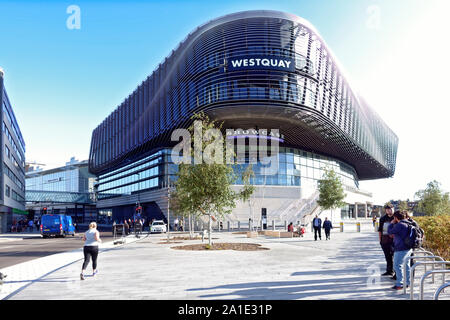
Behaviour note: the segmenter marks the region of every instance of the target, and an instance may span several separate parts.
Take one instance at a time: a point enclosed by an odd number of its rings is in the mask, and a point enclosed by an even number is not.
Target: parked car
[[[152,223],[150,230],[151,233],[166,233],[167,231],[167,227],[163,220],[157,220]]]
[[[72,221],[72,217],[62,214],[48,214],[41,217],[41,222],[40,231],[43,238],[46,238],[50,236],[56,236],[65,237],[66,235],[70,235],[75,236],[75,228]]]

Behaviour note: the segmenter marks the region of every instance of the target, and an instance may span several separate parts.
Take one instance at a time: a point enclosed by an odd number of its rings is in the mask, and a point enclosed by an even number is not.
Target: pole
[[[167,242],[171,241],[170,240],[170,205],[169,190],[169,186],[168,188],[168,194],[167,192],[168,198],[168,208],[167,215],[168,219],[167,238]]]

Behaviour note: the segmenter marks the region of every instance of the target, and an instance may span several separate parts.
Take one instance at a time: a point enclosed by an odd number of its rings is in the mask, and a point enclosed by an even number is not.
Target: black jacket
[[[320,218],[314,218],[312,222],[313,226],[314,227],[315,227],[315,223],[314,225],[316,219],[318,220],[318,227],[320,228],[322,225],[322,220]]]
[[[330,220],[327,220],[323,222],[323,227],[321,227],[327,230],[329,230],[333,228],[332,224]]]

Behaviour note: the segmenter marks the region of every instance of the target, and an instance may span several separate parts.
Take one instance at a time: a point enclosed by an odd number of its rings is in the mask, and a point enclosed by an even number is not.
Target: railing
[[[444,284],[436,290],[435,294],[434,295],[434,300],[439,300],[439,296],[443,291],[445,288],[450,287],[450,283],[445,283],[447,284]]]
[[[406,267],[410,260],[417,259],[415,260],[420,260],[425,259],[423,260],[429,259],[433,257],[436,257],[440,258],[440,261],[443,261],[442,257],[434,256],[434,254],[429,251],[422,250],[417,252],[419,254],[426,254],[424,255],[413,256],[413,251],[410,252],[409,256],[405,257],[405,259],[403,263],[403,275],[406,276]],[[410,275],[410,279],[412,279],[413,279],[414,275],[411,271]],[[406,286],[404,286],[403,289],[403,293],[406,294]],[[427,265],[425,265],[425,272],[427,272]],[[433,281],[434,283],[434,279],[433,277]],[[433,268],[434,270],[434,265]],[[410,281],[411,284],[411,280]]]
[[[418,262],[414,264],[411,268],[410,273],[410,300],[414,300],[414,275],[416,267],[423,265],[432,265],[433,267],[433,271],[429,271],[432,272],[434,271],[434,265],[439,264],[444,264],[442,265],[449,264],[450,264],[450,262],[444,261],[434,261],[432,262]],[[434,278],[433,281],[434,283]]]
[[[427,277],[432,276],[432,283],[434,283],[434,278],[435,274],[442,274],[442,286],[437,289],[434,295],[434,299],[437,300],[439,296],[443,291],[446,288],[450,286],[450,283],[445,283],[445,276],[447,273],[450,274],[450,270],[444,268],[448,265],[450,265],[450,261],[445,261],[442,257],[434,255],[433,253],[422,248],[418,248],[411,251],[410,255],[405,258],[403,262],[403,271],[404,279],[406,276],[406,271],[407,265],[410,260],[426,260],[430,259],[434,260],[430,262],[424,261],[415,262],[411,267],[410,272],[410,300],[414,300],[414,281],[416,268],[420,266],[425,266],[425,273],[422,277],[420,283],[420,288],[419,299],[423,300],[424,293],[424,289],[425,281]],[[443,270],[435,270],[435,265],[441,265],[443,268]],[[406,281],[404,281],[403,288],[404,295],[406,293]],[[427,272],[427,268],[428,264],[432,266],[432,271]],[[420,254],[416,256],[412,255],[412,253]]]
[[[450,274],[450,270],[433,270],[435,271],[430,271],[424,274],[421,279],[420,290],[420,300],[423,300],[424,292],[424,283],[426,278],[430,275],[438,274],[442,274],[443,278],[443,285],[447,285],[445,284],[445,276],[446,274]],[[450,261],[446,261],[445,263],[450,265]],[[450,283],[447,284],[448,285],[450,285]]]

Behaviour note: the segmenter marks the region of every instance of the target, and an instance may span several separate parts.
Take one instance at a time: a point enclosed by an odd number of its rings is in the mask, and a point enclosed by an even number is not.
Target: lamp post
[[[133,218],[134,216],[134,227],[135,237],[138,238],[137,230],[136,225],[137,225],[136,220],[136,210],[139,210],[140,204],[140,172],[136,173],[137,176],[138,174],[138,190],[137,197],[138,195],[138,200],[136,204],[136,209],[135,207]]]

